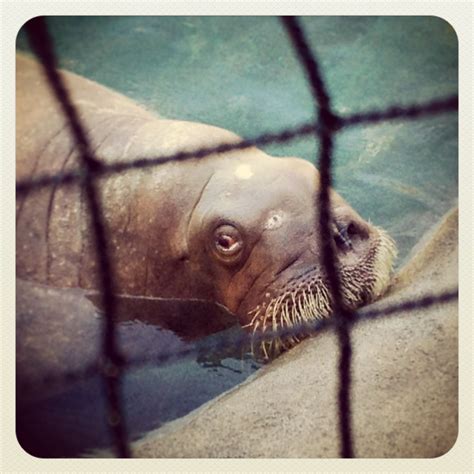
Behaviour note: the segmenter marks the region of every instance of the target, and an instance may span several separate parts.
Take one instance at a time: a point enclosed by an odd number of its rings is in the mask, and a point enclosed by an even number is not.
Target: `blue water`
[[[312,120],[315,107],[302,70],[277,17],[56,17],[48,19],[61,66],[119,91],[164,117],[205,122],[229,129],[245,137],[253,137],[263,132],[276,131]],[[349,129],[338,134],[335,145],[334,164],[335,187],[364,217],[387,229],[397,242],[400,251],[398,266],[405,262],[413,245],[456,201],[458,190],[458,114],[450,113],[415,121],[390,123]],[[449,24],[436,17],[304,17],[302,23],[320,62],[333,105],[340,114],[349,114],[397,104],[412,104],[457,93],[458,76],[457,37]],[[256,367],[250,363],[241,364],[236,358],[221,360],[226,369],[218,363],[211,367],[199,361],[186,361],[177,365],[134,372],[127,376],[126,395],[131,431],[136,434],[183,414],[246,378]],[[80,413],[91,409],[90,403],[78,402],[72,407],[71,400],[86,400],[84,393],[97,393],[90,387],[80,396],[54,400],[55,411],[44,417],[54,424],[49,429],[60,434],[68,413],[79,428]],[[299,156],[314,162],[317,155],[317,143],[310,137],[264,148],[270,153],[279,156]],[[93,437],[87,425],[63,452],[73,455],[90,446],[107,442],[106,432]],[[20,32],[17,45],[19,50],[28,50],[24,32]],[[101,409],[99,402],[91,413],[98,420]]]

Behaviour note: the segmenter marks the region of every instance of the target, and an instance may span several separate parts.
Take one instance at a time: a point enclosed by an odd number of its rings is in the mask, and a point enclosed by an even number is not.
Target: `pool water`
[[[119,350],[126,359],[128,367],[122,380],[125,421],[131,439],[180,417],[248,378],[261,364],[252,356],[250,347],[240,345],[238,339],[243,337],[243,331],[227,311],[213,304],[201,302],[188,302],[150,298],[120,297],[118,301],[118,328],[117,335]],[[42,457],[73,457],[96,448],[104,448],[111,445],[110,435],[106,421],[106,403],[101,376],[92,373],[83,378],[56,383],[57,377],[92,365],[100,355],[101,339],[101,315],[98,304],[96,311],[71,313],[75,306],[71,304],[66,317],[60,311],[42,314],[41,310],[30,312],[28,303],[24,303],[25,295],[38,289],[20,281],[17,291],[17,435],[23,447],[32,454]],[[43,355],[45,344],[55,346],[49,357]],[[96,295],[89,295],[89,299],[96,303]],[[69,293],[77,290],[55,290]],[[52,382],[45,378],[53,375]]]

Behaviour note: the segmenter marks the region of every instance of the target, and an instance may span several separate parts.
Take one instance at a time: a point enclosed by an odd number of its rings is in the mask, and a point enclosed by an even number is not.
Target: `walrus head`
[[[252,150],[232,160],[221,160],[222,167],[217,169],[207,183],[193,213],[189,228],[189,240],[203,260],[202,266],[207,265],[209,276],[214,283],[216,300],[236,314],[242,326],[251,331],[273,331],[330,316],[332,309],[331,295],[321,261],[322,256],[316,205],[319,186],[319,173],[312,164],[298,158],[273,158],[257,150]],[[334,190],[330,190],[332,240],[344,303],[349,308],[354,309],[377,298],[387,289],[396,251],[395,244],[385,231],[366,222]],[[264,356],[281,352],[295,344],[300,337],[275,338],[261,345]]]
[[[139,168],[104,177],[98,183],[116,294],[124,295],[218,302],[237,315],[242,325],[253,331],[276,330],[329,316],[332,304],[322,265],[316,204],[319,187],[318,171],[304,159],[274,158],[254,147],[188,160],[165,161],[155,168]],[[17,277],[57,287],[101,288],[96,242],[83,187],[79,184],[62,187],[55,184],[36,193],[25,193],[17,200]],[[112,91],[64,71],[66,82],[97,157],[108,165],[196,150],[241,141],[233,132],[204,124],[159,119]],[[65,127],[63,114],[37,63],[21,56],[17,60],[17,179],[21,181],[75,168],[77,151],[69,127]],[[332,237],[346,305],[354,308],[379,296],[387,287],[395,250],[392,240],[381,230],[367,223],[335,192],[331,190]],[[294,341],[275,339],[271,347],[287,347]]]

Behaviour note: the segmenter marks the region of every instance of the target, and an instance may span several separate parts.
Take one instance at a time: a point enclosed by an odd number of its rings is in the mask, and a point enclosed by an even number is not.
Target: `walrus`
[[[316,202],[320,176],[313,165],[300,158],[270,156],[254,147],[243,150],[211,155],[203,158],[164,163],[150,168],[136,169],[100,177],[100,195],[113,265],[116,291],[120,294],[213,301],[225,307],[250,331],[275,330],[330,316],[332,305],[328,284],[322,268]],[[18,194],[16,214],[16,268],[18,277],[57,287],[98,288],[97,259],[86,194],[78,182],[64,186],[57,184],[42,189]],[[160,118],[127,98],[96,83],[63,70],[61,75],[77,109],[96,157],[105,163],[127,162],[139,158],[156,157],[241,140],[235,133],[210,125]],[[22,55],[17,55],[16,109],[17,182],[75,169],[79,166],[78,151],[68,123],[37,62]],[[366,222],[336,191],[330,190],[334,247],[345,306],[356,308],[377,298],[387,289],[396,252],[395,243],[384,230]],[[265,349],[283,350],[298,341],[293,338],[282,340],[276,337]]]

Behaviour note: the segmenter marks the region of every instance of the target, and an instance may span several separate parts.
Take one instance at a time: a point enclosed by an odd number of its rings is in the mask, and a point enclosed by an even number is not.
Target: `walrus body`
[[[330,313],[331,301],[320,262],[321,253],[314,205],[319,184],[318,171],[310,164],[298,158],[273,158],[254,147],[241,151],[164,164],[100,178],[100,193],[118,292],[124,294],[209,300],[220,303],[237,315],[242,325],[248,325],[255,330],[293,325],[298,322],[326,316]],[[17,241],[17,276],[58,287],[97,288],[97,261],[87,199],[79,183],[66,186],[57,185],[18,196],[16,219]],[[128,162],[137,158],[155,157],[240,140],[234,133],[204,124],[160,119],[124,97],[97,84],[69,73],[62,74],[97,157],[107,163]],[[37,63],[20,55],[17,59],[17,181],[73,169],[79,166],[77,149],[66,120]],[[331,191],[334,239],[343,293],[347,304],[356,307],[379,296],[387,287],[395,250],[393,242],[383,231],[367,223],[335,192]]]

